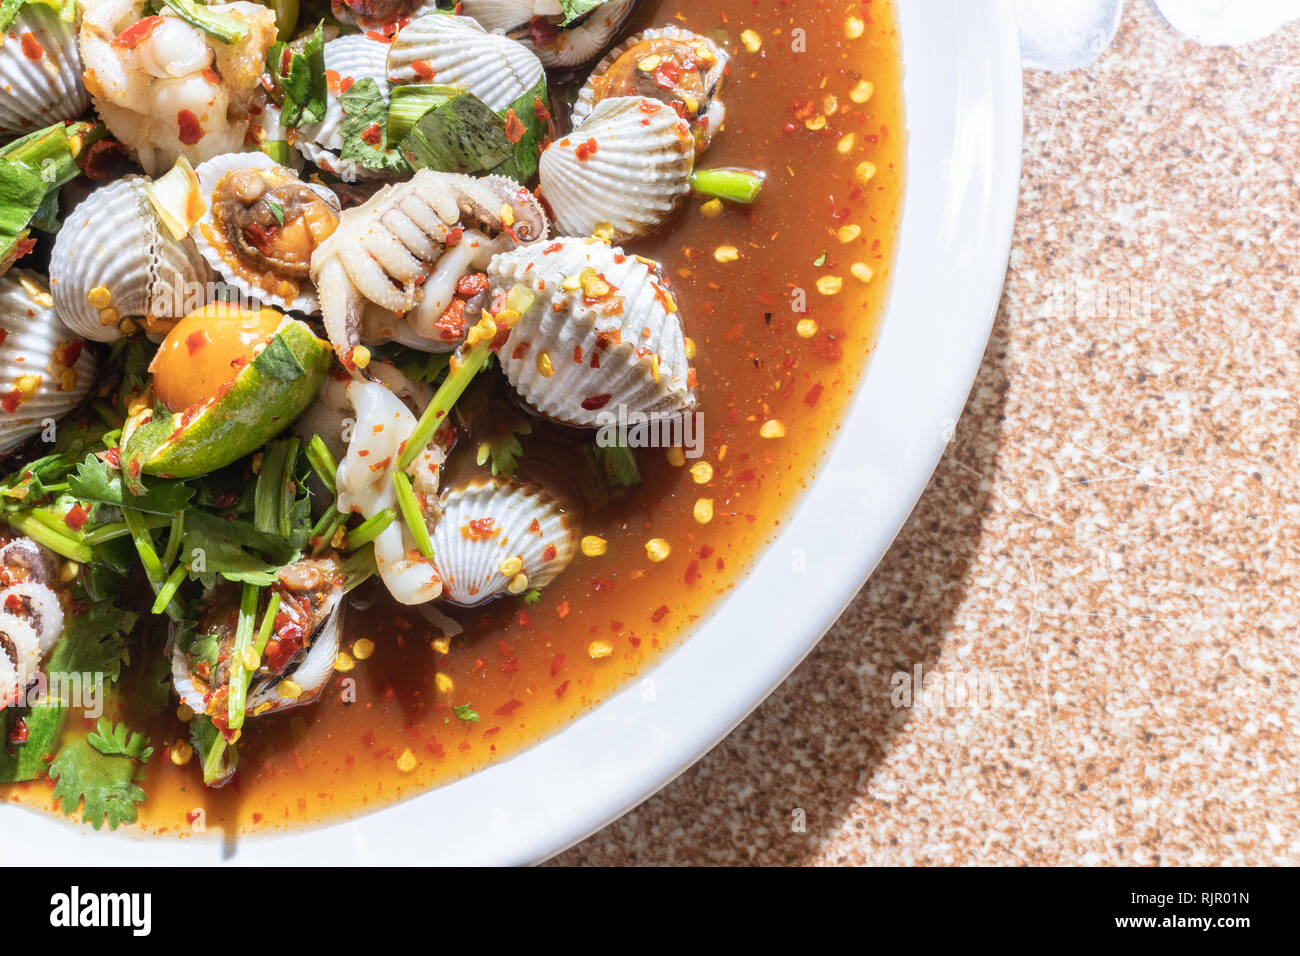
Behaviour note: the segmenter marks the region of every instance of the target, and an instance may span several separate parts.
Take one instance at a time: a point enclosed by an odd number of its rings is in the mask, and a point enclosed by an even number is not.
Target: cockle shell
[[[343,619],[343,576],[340,569],[328,589],[320,592],[319,599],[300,591],[297,595],[313,605],[309,613],[314,620],[318,615],[321,622],[312,634],[306,651],[279,674],[257,673],[250,679],[246,699],[246,713],[253,717],[309,705],[319,699],[331,675],[340,647]],[[183,648],[177,641],[172,648],[172,683],[181,701],[199,714],[208,712],[212,687],[204,681],[196,681],[188,648]],[[281,687],[290,679],[298,687],[293,695],[281,694]],[[300,565],[323,564],[328,559],[305,559]],[[280,571],[282,583],[286,574],[298,565],[292,565]]]
[[[489,33],[471,18],[434,13],[415,20],[400,30],[392,42],[388,56],[388,77],[391,84],[433,83],[456,87],[473,94],[494,111],[504,111],[522,96],[535,88],[545,75],[542,63],[527,47],[507,37]]]
[[[141,176],[127,176],[95,190],[68,215],[55,239],[50,262],[51,287],[59,317],[75,332],[94,341],[111,342],[121,337],[120,323],[126,319],[141,320],[148,329],[158,320],[177,319],[207,303],[214,275],[189,236],[176,242],[163,229],[153,211],[144,187],[149,180]]]
[[[439,501],[444,512],[433,533],[434,561],[444,581],[444,596],[458,604],[477,605],[506,593],[517,593],[549,585],[574,557],[580,533],[573,513],[541,487],[518,479],[481,479],[445,491]]]
[[[646,30],[620,43],[601,59],[580,91],[571,113],[574,126],[583,124],[599,101],[616,96],[647,95],[673,106],[675,90],[664,90],[652,81],[637,90],[610,87],[610,70],[625,56],[642,46],[649,50],[657,43],[670,48],[690,47],[703,66],[700,78],[700,95],[696,97],[696,108],[684,117],[694,130],[699,146],[697,153],[702,152],[725,119],[725,109],[719,95],[726,71],[728,57],[724,50],[707,37],[672,25]]]
[[[226,236],[214,223],[212,197],[219,184],[226,175],[237,170],[260,170],[273,187],[277,183],[297,184],[302,182],[294,171],[277,163],[260,151],[220,156],[202,163],[195,171],[206,210],[189,233],[197,249],[209,265],[244,296],[260,302],[306,313],[318,312],[319,300],[314,286],[308,276],[289,280],[289,287],[296,287],[296,293],[290,297],[282,292],[283,279],[270,272],[256,274],[250,269],[241,269],[238,250],[232,248]],[[312,183],[301,184],[316,195],[337,215],[341,214],[341,205],[336,195],[327,187]]]
[[[345,0],[330,0],[331,13],[339,23],[358,26],[364,30],[387,27],[404,19],[412,19],[437,11],[437,0],[363,0],[350,4]]]
[[[0,279],[0,453],[6,452],[44,428],[50,420],[57,420],[83,401],[95,382],[95,360],[85,343],[63,324],[53,306],[53,300],[39,276],[24,269],[13,269]]]
[[[352,34],[337,37],[324,44],[328,97],[326,114],[320,123],[301,126],[293,143],[309,161],[346,181],[381,177],[382,173],[368,169],[350,160],[342,160],[338,154],[344,144],[342,127],[345,117],[340,100],[341,94],[356,81],[369,78],[375,82],[384,98],[388,99],[387,63],[389,44],[362,34]]]
[[[533,50],[547,68],[580,66],[592,60],[611,42],[634,10],[636,0],[611,0],[594,9],[585,17],[568,28],[558,28],[565,13],[557,0],[464,0],[460,9],[461,14],[475,19],[490,32],[512,35]],[[534,17],[552,18],[558,32],[555,42],[539,46],[534,43],[530,25]]]
[[[317,701],[323,692],[333,672],[340,648],[343,629],[344,610],[341,586],[331,598],[335,608],[315,634],[305,656],[284,675],[255,679],[250,686],[247,699],[248,712],[257,716],[309,705]],[[282,684],[290,679],[302,690],[298,697],[283,696],[279,691]]]
[[[82,80],[82,66],[77,44],[75,22],[66,22],[51,8],[42,4],[24,6],[0,39],[0,135],[23,134],[58,122],[76,119],[88,109],[90,99]]]
[[[585,122],[567,136],[551,144],[541,155],[539,169],[541,193],[553,212],[559,232],[573,236],[591,236],[601,227],[612,227],[612,240],[618,242],[646,235],[663,223],[690,189],[690,178],[694,168],[695,142],[689,127],[671,108],[658,101],[641,97],[619,97],[598,102]]]
[[[544,416],[582,428],[602,425],[602,414],[617,414],[620,408],[650,416],[680,415],[694,408],[693,379],[674,297],[651,264],[598,240],[564,239],[548,245],[526,247],[496,257],[487,271],[493,295],[505,295],[521,284],[537,297],[515,325],[497,355],[508,379],[520,397]],[[609,287],[609,293],[596,299],[588,291],[601,291],[588,281],[594,278]]]

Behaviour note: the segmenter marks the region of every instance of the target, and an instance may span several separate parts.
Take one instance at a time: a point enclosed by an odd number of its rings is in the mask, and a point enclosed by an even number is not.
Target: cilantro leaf
[[[196,577],[208,588],[214,587],[218,575],[232,581],[267,586],[275,582],[278,569],[297,560],[301,554],[285,539],[259,532],[250,521],[228,520],[192,508],[186,516],[182,540],[182,559],[192,565],[192,576]]]
[[[121,675],[121,668],[130,659],[125,637],[133,628],[138,616],[135,612],[122,609],[109,601],[93,602],[84,613],[69,615],[66,620],[64,635],[51,654],[46,667],[48,673],[101,675],[106,680],[117,681]]]
[[[169,516],[186,508],[194,494],[194,490],[178,481],[152,481],[142,495],[132,495],[125,489],[121,471],[111,468],[103,461],[89,453],[68,480],[70,494],[84,502],[93,502]]]
[[[61,801],[61,809],[65,816],[70,816],[82,806],[82,821],[99,830],[106,819],[111,831],[123,823],[132,824],[137,820],[136,805],[145,799],[144,791],[133,783],[136,767],[129,759],[98,754],[83,739],[65,746],[50,768],[50,778],[57,781],[53,796],[56,801]]]
[[[516,471],[518,458],[522,457],[524,449],[517,436],[532,434],[532,424],[527,418],[518,417],[507,422],[504,428],[485,439],[479,446],[477,452],[477,464],[481,466],[490,459],[493,476],[512,476]]]
[[[464,705],[454,705],[453,709],[459,719],[469,722],[479,722],[481,719],[479,714],[473,710],[469,703]]]
[[[377,83],[372,78],[362,77],[340,95],[339,102],[345,117],[339,129],[344,142],[339,154],[341,159],[357,163],[368,169],[402,175],[411,170],[399,151],[385,148],[387,138],[388,104]]]
[[[515,130],[508,134],[514,143],[512,156],[493,172],[510,177],[521,183],[529,183],[537,173],[541,145],[549,133],[548,90],[546,78],[544,74],[535,87],[524,94],[502,114],[508,130]],[[516,141],[512,139],[521,129],[522,133]],[[515,119],[519,125],[511,124],[511,113]]]
[[[104,756],[122,755],[141,763],[147,763],[154,752],[147,735],[140,733],[132,733],[124,722],[115,724],[105,718],[100,718],[95,731],[87,735],[87,742]]]
[[[630,449],[621,445],[605,446],[596,445],[595,449],[598,463],[605,478],[612,486],[622,488],[635,487],[641,483],[641,478],[634,454]]]
[[[135,761],[124,755],[107,755],[96,750],[86,737],[66,744],[50,767],[49,775],[56,783],[53,795],[65,816],[71,816],[81,806],[81,820],[99,831],[106,819],[111,830],[124,823],[131,824],[137,821],[137,804],[144,800],[146,793],[133,782],[139,768]]]

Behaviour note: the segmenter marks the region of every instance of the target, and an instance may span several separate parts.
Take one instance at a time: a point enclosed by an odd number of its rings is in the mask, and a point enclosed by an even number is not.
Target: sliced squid
[[[397,509],[396,493],[393,486],[393,472],[407,442],[416,428],[417,417],[395,393],[380,381],[355,380],[346,387],[355,420],[346,454],[337,471],[338,510],[371,518],[388,508]],[[374,541],[375,566],[389,591],[399,603],[410,605],[422,604],[440,597],[444,585],[436,567],[421,555],[410,529],[401,520],[392,522]],[[437,524],[436,496],[446,452],[437,434],[407,472],[429,531]]]
[[[29,538],[16,538],[4,544],[0,551],[0,690],[0,711],[21,702],[25,691],[39,678],[42,660],[60,640],[64,632],[65,612],[60,596],[51,586],[56,577],[57,561],[51,553]]]

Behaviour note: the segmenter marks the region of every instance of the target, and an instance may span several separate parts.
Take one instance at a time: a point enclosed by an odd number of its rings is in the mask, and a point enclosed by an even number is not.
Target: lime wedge
[[[255,451],[290,425],[315,399],[331,364],[333,349],[300,321],[286,317],[264,349],[216,397],[171,414],[162,406],[141,413],[123,429],[125,437],[121,459],[123,468],[133,477],[142,473],[184,479],[211,473]]]

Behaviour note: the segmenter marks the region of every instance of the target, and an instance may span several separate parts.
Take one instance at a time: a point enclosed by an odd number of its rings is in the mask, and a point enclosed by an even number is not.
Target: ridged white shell
[[[49,299],[42,278],[26,270],[14,269],[0,280],[0,396],[12,396],[25,375],[38,376],[39,382],[34,392],[26,395],[12,411],[0,404],[0,453],[7,452],[22,441],[42,430],[47,419],[57,420],[83,401],[95,381],[95,359],[82,341],[61,322]],[[70,383],[64,382],[64,374],[70,367],[76,378]],[[77,353],[71,365],[66,362],[69,346]]]
[[[24,134],[57,122],[75,119],[87,111],[90,99],[82,80],[82,66],[77,44],[75,23],[65,22],[47,6],[37,4],[23,7],[0,41],[0,134]],[[42,51],[37,59],[29,58],[23,48],[23,35],[30,33]]]
[[[541,155],[539,169],[541,193],[553,212],[559,233],[574,236],[592,236],[600,225],[612,225],[615,243],[646,235],[663,223],[690,189],[690,177],[694,168],[695,142],[687,125],[672,109],[657,101],[634,96],[603,100],[596,105],[586,122],[547,148]]]
[[[380,177],[380,173],[365,168],[352,161],[342,160],[338,154],[343,145],[341,127],[345,118],[337,92],[330,88],[326,115],[320,123],[301,126],[294,144],[309,161],[346,181]],[[389,44],[361,34],[348,34],[324,43],[325,69],[343,79],[358,80],[368,78],[375,81],[385,99],[390,95],[387,77],[387,61]]]
[[[519,480],[485,479],[447,490],[440,498],[443,514],[433,533],[434,562],[445,583],[444,596],[461,605],[476,605],[506,593],[514,574],[522,573],[507,567],[511,575],[502,573],[503,561],[519,557],[527,589],[546,587],[569,563],[576,552],[580,532],[573,514],[541,487]],[[478,537],[468,530],[470,522],[488,518],[493,520],[493,533],[487,537]]]
[[[257,712],[259,716],[269,713],[283,711],[311,704],[318,700],[332,675],[341,644],[344,612],[341,587],[333,600],[338,602],[328,618],[317,631],[305,656],[290,672],[278,678],[255,680],[248,693],[247,708],[250,713]],[[281,696],[277,690],[283,681],[290,678],[302,689],[301,695],[295,698]]]
[[[211,267],[244,296],[268,304],[307,313],[319,311],[319,299],[309,276],[301,279],[297,296],[289,300],[263,285],[253,283],[230,267],[223,257],[222,250],[213,244],[209,234],[212,221],[211,196],[223,177],[234,170],[245,169],[275,170],[281,181],[300,181],[294,171],[277,163],[260,151],[219,156],[200,164],[195,170],[207,210],[189,233],[197,249]],[[326,187],[311,183],[303,184],[341,215],[341,205],[337,196]]]
[[[432,14],[413,21],[399,32],[392,42],[388,56],[388,78],[393,85],[429,82],[457,87],[473,94],[494,111],[503,111],[536,86],[545,74],[542,63],[527,47],[507,37],[486,32],[477,22],[468,17]],[[416,62],[427,66],[422,72],[412,68]]]
[[[688,412],[695,404],[683,331],[676,312],[669,312],[665,303],[675,303],[671,293],[643,261],[597,240],[565,239],[550,245],[525,247],[496,257],[487,271],[493,294],[506,293],[519,284],[531,288],[538,298],[521,317],[497,356],[515,391],[542,415],[579,427],[595,427],[602,424],[601,412],[616,414],[622,405],[627,411],[660,416]],[[564,291],[563,282],[590,267],[616,290],[608,299],[589,306],[582,290]],[[538,365],[543,351],[549,359],[551,375],[544,375]]]
[[[68,215],[56,237],[50,260],[51,287],[60,317],[73,331],[95,341],[110,342],[122,337],[118,325],[102,321],[100,309],[89,302],[89,293],[100,286],[110,291],[110,307],[120,320],[130,317],[177,318],[206,303],[214,276],[191,239],[172,240],[157,221],[145,191],[146,177],[128,176],[95,190]]]
[[[706,48],[715,58],[704,79],[704,86],[709,96],[700,103],[700,110],[696,119],[690,121],[693,126],[702,126],[701,137],[703,147],[707,145],[712,136],[721,126],[725,118],[725,108],[718,96],[725,74],[728,55],[709,38],[672,25],[664,27],[646,30],[620,43],[601,59],[580,91],[572,111],[573,125],[581,125],[590,114],[596,104],[596,87],[598,80],[625,54],[643,42],[664,39],[679,41],[698,48]]]
[[[546,67],[573,67],[589,62],[607,46],[633,11],[635,0],[612,0],[595,9],[583,22],[562,31],[556,44],[545,47],[534,47],[527,28],[533,16],[561,16],[564,12],[556,0],[463,0],[460,13],[473,18],[491,33],[518,33],[518,39],[534,51]]]
[[[325,621],[316,632],[304,658],[284,674],[273,678],[265,676],[254,678],[247,693],[246,710],[249,715],[258,716],[308,705],[318,700],[330,677],[340,648],[344,613],[341,586],[331,594],[330,601],[333,607]],[[191,673],[189,655],[178,644],[173,647],[171,665],[173,686],[182,702],[200,715],[206,711],[208,702],[196,686]],[[302,694],[296,698],[282,697],[278,692],[279,684],[290,678],[301,688]]]

